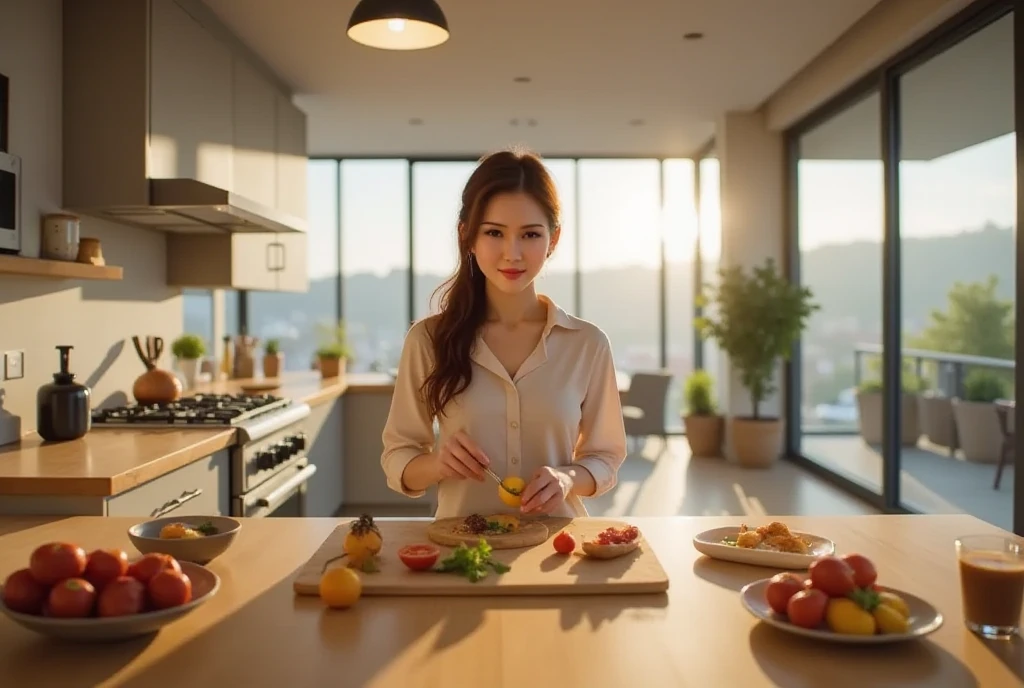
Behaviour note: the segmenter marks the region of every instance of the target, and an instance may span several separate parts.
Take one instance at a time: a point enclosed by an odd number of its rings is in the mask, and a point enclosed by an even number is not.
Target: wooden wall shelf
[[[116,266],[96,266],[92,264],[5,255],[0,255],[0,274],[9,274],[33,276],[54,279],[77,279],[119,281],[123,279],[123,268]]]

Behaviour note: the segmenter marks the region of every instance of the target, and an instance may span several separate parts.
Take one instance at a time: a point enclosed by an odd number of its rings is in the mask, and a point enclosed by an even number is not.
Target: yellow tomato
[[[502,502],[510,507],[517,508],[521,505],[521,495],[522,491],[525,487],[525,482],[522,478],[515,476],[509,476],[502,481],[502,485],[498,485],[498,495]],[[519,493],[511,495],[510,491]]]
[[[878,594],[880,605],[888,606],[892,608],[905,618],[909,618],[910,614],[909,608],[906,602],[896,594],[889,592],[882,592]]]
[[[319,594],[322,600],[331,608],[346,608],[351,606],[361,597],[362,585],[358,574],[349,567],[336,567],[327,571],[322,575],[319,585]]]
[[[876,631],[876,621],[872,615],[849,598],[834,598],[829,600],[826,610],[826,621],[829,628],[836,633],[856,635],[873,635]]]
[[[880,604],[874,609],[873,614],[874,619],[880,631],[885,634],[900,634],[908,632],[910,626],[909,619],[901,614],[896,608],[887,604]]]

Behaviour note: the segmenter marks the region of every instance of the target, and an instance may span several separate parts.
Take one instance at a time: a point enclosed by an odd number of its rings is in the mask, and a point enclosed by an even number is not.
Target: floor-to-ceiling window
[[[1017,177],[1013,2],[977,3],[861,82],[853,93],[840,96],[789,133],[795,204],[791,240],[798,243],[797,277],[812,290],[822,309],[813,316],[801,342],[801,357],[790,380],[790,393],[798,396],[800,435],[793,450],[798,460],[829,475],[884,508],[939,513],[966,512],[1008,529],[1024,530],[1024,496],[1015,491],[1012,451],[1023,443],[1013,428],[1016,352]],[[1007,462],[997,486],[997,463],[1004,454]]]
[[[884,231],[880,117],[880,95],[874,90],[798,137],[796,142],[797,230],[801,283],[809,288],[820,309],[811,316],[801,341],[800,404],[803,454],[881,495],[881,463],[875,451],[881,442],[882,402],[881,392],[882,258]],[[860,427],[865,443],[846,441]],[[848,433],[836,440],[835,433]]]
[[[695,251],[698,229],[696,209],[695,164],[692,159],[668,159],[663,162],[662,170],[663,190],[663,211],[660,231],[664,242],[665,324],[665,367],[673,376],[666,403],[666,426],[677,431],[682,430],[683,394],[685,379],[695,368],[694,331]]]
[[[707,286],[717,284],[721,260],[721,236],[722,232],[721,213],[720,163],[713,147],[698,160],[698,183],[699,259],[701,267],[701,293]],[[700,366],[712,375],[718,400],[721,400],[725,387],[722,373],[724,360],[720,353],[718,345],[714,340],[703,340],[699,343],[701,347]],[[706,307],[713,308],[713,304]]]
[[[309,278],[308,291],[299,293],[252,292],[248,294],[248,334],[257,337],[262,345],[271,339],[277,340],[284,359],[284,370],[310,370],[316,349],[327,339],[338,322],[339,279],[338,188],[338,165],[336,161],[318,160],[309,162],[308,177],[308,225],[307,262]]]
[[[409,308],[409,207],[408,186],[409,164],[406,160],[352,160],[341,160],[340,210],[341,217],[342,316],[354,358],[348,365],[352,372],[385,371],[397,366],[405,334],[411,322]]]
[[[964,511],[1006,527],[1012,522],[1013,469],[1004,472],[998,490],[994,485],[995,465],[1004,446],[997,401],[1013,398],[1016,192],[1013,15],[1007,15],[901,75],[899,82],[899,225],[901,265],[901,312],[906,409],[902,414],[900,496],[906,506],[926,512]]]

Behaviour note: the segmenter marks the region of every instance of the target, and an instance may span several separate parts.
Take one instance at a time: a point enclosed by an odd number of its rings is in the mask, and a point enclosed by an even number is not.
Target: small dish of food
[[[592,539],[585,539],[582,544],[582,549],[587,556],[596,559],[614,559],[630,553],[637,549],[640,544],[640,533],[637,527],[632,525],[626,525],[619,527],[609,527],[599,533]]]
[[[835,542],[821,536],[790,530],[786,524],[776,521],[752,529],[745,525],[717,528],[697,534],[693,539],[694,547],[703,554],[713,558],[740,563],[776,568],[806,570],[815,559],[835,552]]]
[[[233,518],[218,516],[171,516],[166,518],[155,519],[136,524],[128,529],[128,535],[136,549],[143,554],[155,552],[168,554],[180,560],[201,564],[206,564],[227,550],[241,529],[241,523]]]

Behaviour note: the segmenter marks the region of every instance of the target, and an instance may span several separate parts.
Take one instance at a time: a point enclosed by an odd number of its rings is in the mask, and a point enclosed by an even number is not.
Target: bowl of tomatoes
[[[181,562],[167,554],[153,552],[131,561],[121,549],[98,549],[88,553],[76,544],[64,542],[52,542],[41,545],[34,550],[26,567],[10,573],[0,589],[0,611],[25,628],[50,637],[87,642],[108,642],[152,634],[210,600],[219,591],[220,579],[216,574],[201,566],[190,562]]]

